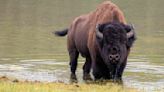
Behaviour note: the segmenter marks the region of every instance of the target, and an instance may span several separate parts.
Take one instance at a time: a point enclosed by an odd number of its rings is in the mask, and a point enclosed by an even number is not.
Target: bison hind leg
[[[78,55],[79,57],[79,52],[75,49],[71,49],[70,51],[69,49],[70,62],[70,69],[71,67],[70,71],[71,69],[71,74],[70,78],[73,79],[77,80],[75,72],[76,72],[77,65]]]

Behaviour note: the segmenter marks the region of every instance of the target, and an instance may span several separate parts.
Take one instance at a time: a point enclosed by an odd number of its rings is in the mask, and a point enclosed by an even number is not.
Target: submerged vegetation
[[[124,87],[120,85],[111,83],[104,84],[99,83],[83,84],[85,83],[81,84],[73,84],[57,83],[46,83],[35,81],[36,82],[23,81],[19,81],[15,79],[14,80],[10,80],[10,79],[4,76],[2,77],[0,77],[0,92],[75,92],[73,91],[78,92],[110,92],[108,91],[113,92],[137,92],[137,90],[136,89]]]

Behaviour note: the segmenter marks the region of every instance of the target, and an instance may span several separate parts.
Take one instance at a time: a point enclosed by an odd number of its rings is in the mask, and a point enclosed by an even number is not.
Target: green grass
[[[1,77],[0,78],[0,92],[137,92],[137,90],[136,89],[124,87],[120,85],[109,82],[110,83],[96,83],[98,82],[94,83],[86,84],[82,83],[80,84],[74,83],[75,84],[58,83],[45,83],[36,81],[36,82],[23,81],[19,81],[15,79],[8,78],[4,76],[3,76]]]
[[[134,89],[128,88],[124,88],[121,86],[114,84],[113,85],[111,84],[102,85],[92,84],[72,84],[56,83],[18,83],[4,82],[0,82],[0,92],[138,92]]]

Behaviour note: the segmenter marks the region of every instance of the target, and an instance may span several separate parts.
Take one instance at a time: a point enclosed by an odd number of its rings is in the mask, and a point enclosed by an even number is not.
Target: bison
[[[104,2],[98,6],[96,10],[85,15],[80,16],[76,18],[75,18],[70,27],[64,30],[60,31],[56,31],[55,34],[59,36],[63,36],[67,35],[67,42],[68,50],[70,58],[70,62],[71,78],[76,79],[76,74],[75,74],[77,66],[77,61],[79,54],[80,53],[82,57],[86,58],[86,60],[83,66],[83,80],[90,79],[90,74],[91,68],[93,71],[93,75],[95,80],[102,78],[104,79],[108,79],[121,80],[123,72],[127,62],[127,58],[131,48],[136,38],[133,26],[126,23],[123,13],[116,5],[109,1],[106,1]]]

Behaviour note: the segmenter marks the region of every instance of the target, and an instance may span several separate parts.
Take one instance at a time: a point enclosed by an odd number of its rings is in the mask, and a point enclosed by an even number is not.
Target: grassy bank
[[[88,84],[72,84],[56,83],[11,83],[4,82],[0,83],[0,92],[137,92],[136,90],[128,88],[122,88],[121,86],[115,85],[104,85]]]
[[[17,80],[13,80],[11,81],[7,78],[3,77],[3,79],[1,76],[0,81],[0,92],[137,92],[137,90],[136,89],[128,88],[123,87],[119,85],[110,83],[104,84],[74,84],[57,83],[47,83],[35,82],[31,82],[25,81],[27,82],[21,82]]]

